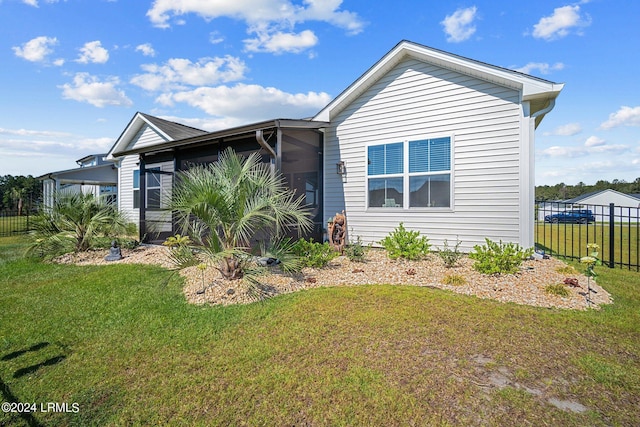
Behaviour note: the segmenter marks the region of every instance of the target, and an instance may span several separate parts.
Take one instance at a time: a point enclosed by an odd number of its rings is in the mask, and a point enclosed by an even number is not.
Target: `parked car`
[[[582,209],[580,210],[575,210],[565,211],[550,215],[546,215],[544,219],[545,222],[554,223],[572,223],[587,224],[590,222],[595,222],[595,217],[591,210]]]

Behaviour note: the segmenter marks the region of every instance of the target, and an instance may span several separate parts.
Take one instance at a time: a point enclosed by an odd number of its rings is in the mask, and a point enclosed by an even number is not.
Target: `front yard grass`
[[[0,401],[78,404],[78,412],[0,413],[0,425],[383,425],[640,425],[640,273],[600,267],[598,281],[614,296],[614,304],[586,312],[538,308],[478,299],[435,289],[401,286],[372,286],[321,288],[282,296],[246,306],[213,307],[187,305],[181,291],[182,279],[159,267],[128,265],[87,266],[51,265],[19,258],[20,241],[0,239]]]

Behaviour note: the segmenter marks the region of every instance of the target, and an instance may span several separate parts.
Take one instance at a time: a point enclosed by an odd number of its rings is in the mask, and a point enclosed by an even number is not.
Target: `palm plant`
[[[54,204],[41,212],[34,220],[31,235],[33,242],[29,249],[29,253],[36,253],[42,256],[56,254],[69,249],[78,252],[90,249],[98,237],[111,237],[126,232],[126,222],[124,217],[115,207],[96,197],[92,194],[85,194],[73,192],[60,192],[56,195]]]
[[[272,172],[256,152],[244,158],[228,148],[220,156],[218,162],[205,166],[197,166],[178,174],[169,204],[181,234],[190,236],[218,265],[218,269],[226,279],[240,279],[245,275],[249,258],[246,253],[250,248],[252,239],[276,239],[295,227],[300,233],[311,230],[312,222],[303,206],[304,198],[296,196],[287,186],[283,177]]]

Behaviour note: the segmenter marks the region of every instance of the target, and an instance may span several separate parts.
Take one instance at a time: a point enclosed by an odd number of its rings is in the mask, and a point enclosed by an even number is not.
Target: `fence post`
[[[609,268],[615,268],[615,260],[614,262],[615,249],[614,251],[615,246],[614,242],[615,236],[615,207],[614,203],[610,203],[609,206]]]

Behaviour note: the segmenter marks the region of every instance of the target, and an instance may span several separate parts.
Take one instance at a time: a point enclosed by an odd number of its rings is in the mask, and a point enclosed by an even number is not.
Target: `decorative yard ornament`
[[[113,239],[111,246],[109,250],[109,254],[105,258],[106,261],[117,261],[122,259],[123,258],[120,247],[117,245],[117,241]]]
[[[341,253],[343,253],[345,244],[346,232],[346,220],[345,211],[343,210],[341,214],[337,213],[332,220],[328,222],[328,234],[329,242],[332,248]]]

